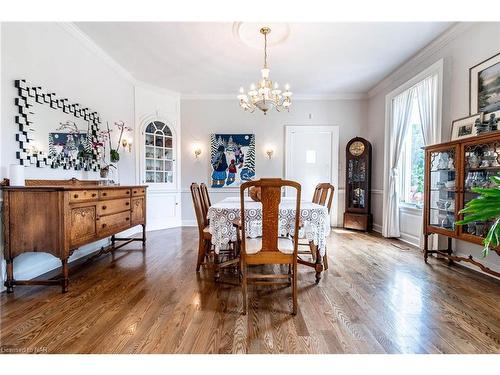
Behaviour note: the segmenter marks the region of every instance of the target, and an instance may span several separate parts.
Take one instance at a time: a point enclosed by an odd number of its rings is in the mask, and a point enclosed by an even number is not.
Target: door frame
[[[336,227],[338,224],[338,220],[339,192],[340,192],[338,180],[339,170],[339,161],[340,143],[339,139],[340,127],[337,125],[285,125],[285,145],[284,149],[285,155],[284,159],[285,163],[285,178],[288,179],[290,175],[292,167],[292,154],[287,151],[290,150],[294,150],[294,145],[292,143],[293,139],[292,134],[296,131],[306,129],[316,132],[322,132],[320,131],[330,132],[332,136],[331,142],[332,146],[331,159],[331,179],[330,183],[335,187],[334,196],[330,218],[331,227]],[[302,197],[302,199],[309,199],[309,197]],[[332,151],[336,148],[337,152]]]

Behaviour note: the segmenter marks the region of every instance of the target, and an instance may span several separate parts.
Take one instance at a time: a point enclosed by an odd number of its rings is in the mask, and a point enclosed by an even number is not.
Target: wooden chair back
[[[190,187],[193,203],[193,205],[195,212],[198,228],[201,236],[203,236],[203,229],[206,227],[205,222],[202,201],[201,193],[199,185],[196,183],[192,183]]]
[[[200,189],[201,197],[203,211],[204,215],[205,225],[206,227],[209,223],[208,218],[207,218],[209,207],[211,206],[211,202],[207,186],[204,182],[199,185]]]
[[[300,208],[301,186],[299,183],[279,178],[264,178],[254,181],[249,181],[242,184],[240,188],[241,212],[241,234],[246,233],[245,228],[245,202],[244,198],[246,189],[256,186],[261,188],[262,220],[262,252],[278,252],[279,212],[279,205],[281,201],[281,191],[282,187],[290,187],[296,189],[296,209],[294,233],[294,238],[298,238],[298,233],[300,218]],[[242,251],[245,251],[245,237],[243,234],[242,243]],[[297,241],[294,241],[294,257],[297,253]]]
[[[319,183],[316,187],[313,196],[312,202],[323,206],[327,205],[328,213],[330,213],[332,203],[334,194],[334,186],[329,183]]]

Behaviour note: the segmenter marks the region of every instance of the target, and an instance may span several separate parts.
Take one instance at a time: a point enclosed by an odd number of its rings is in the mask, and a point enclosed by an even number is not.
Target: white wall
[[[285,125],[338,125],[340,129],[339,172],[339,187],[336,191],[339,201],[339,216],[343,214],[344,200],[345,165],[345,147],[349,139],[362,134],[366,122],[367,100],[295,100],[289,113],[269,112],[265,117],[261,112],[247,113],[240,109],[236,99],[220,100],[201,99],[199,100],[181,100],[182,135],[182,198],[183,208],[182,215],[184,224],[194,224],[195,220],[189,189],[191,182],[209,182],[210,172],[209,160],[210,156],[209,142],[211,133],[254,133],[256,137],[256,177],[284,177],[284,153]],[[238,189],[233,188],[211,189],[214,202],[231,195],[237,195]],[[202,154],[197,160],[194,156],[193,146],[195,142],[202,146]],[[269,144],[274,148],[274,156],[270,161],[264,152]],[[342,223],[341,216],[338,222]]]
[[[500,23],[479,23],[477,24],[461,24],[445,33],[425,49],[381,82],[369,92],[368,111],[368,125],[366,133],[373,146],[373,164],[372,185],[375,190],[383,190],[385,106],[385,96],[390,92],[410,79],[426,68],[442,58],[444,59],[442,128],[442,142],[450,140],[451,126],[451,120],[469,115],[469,68],[497,53],[500,49]],[[406,213],[401,216],[401,230],[404,236],[418,238],[421,231],[421,217]],[[374,221],[377,227],[382,226],[382,194],[373,194],[373,207]],[[471,254],[475,257],[480,257],[481,247],[459,241],[456,245],[458,253],[462,255]],[[500,257],[493,255],[485,260],[490,267],[499,269],[500,264]]]
[[[64,27],[55,23],[2,23],[1,44],[1,103],[0,178],[8,177],[8,165],[17,163],[15,156],[18,144],[15,139],[16,127],[14,120],[16,113],[14,80],[23,78],[43,88],[93,109],[100,113],[102,120],[112,122],[122,120],[133,127],[134,121],[134,85],[120,74]],[[47,254],[23,254],[14,261],[15,277],[21,279],[34,277],[60,265],[59,260]],[[82,175],[82,172],[58,169],[26,167],[26,179],[42,179],[97,178],[99,174],[93,173]],[[119,167],[120,182],[124,184],[134,183],[136,179],[134,154],[122,152]],[[107,241],[101,241],[75,252],[70,260],[92,251]],[[4,271],[1,282],[3,288]]]

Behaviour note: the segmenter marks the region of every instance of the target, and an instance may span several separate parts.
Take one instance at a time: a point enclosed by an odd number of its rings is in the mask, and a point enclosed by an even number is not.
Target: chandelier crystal
[[[264,37],[264,65],[261,71],[262,77],[256,86],[253,82],[246,94],[243,87],[240,87],[239,94],[237,97],[241,108],[252,113],[258,108],[266,115],[268,110],[274,107],[279,113],[284,109],[289,110],[291,103],[291,99],[292,93],[288,84],[284,86],[285,91],[280,90],[278,82],[272,82],[269,78],[270,69],[267,66],[267,35],[272,31],[267,27],[260,28],[260,32]]]

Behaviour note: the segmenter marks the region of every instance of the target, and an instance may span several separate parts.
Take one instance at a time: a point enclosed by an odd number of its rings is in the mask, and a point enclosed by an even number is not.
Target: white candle
[[[22,165],[11,164],[9,167],[9,178],[10,186],[25,186],[25,167]]]

